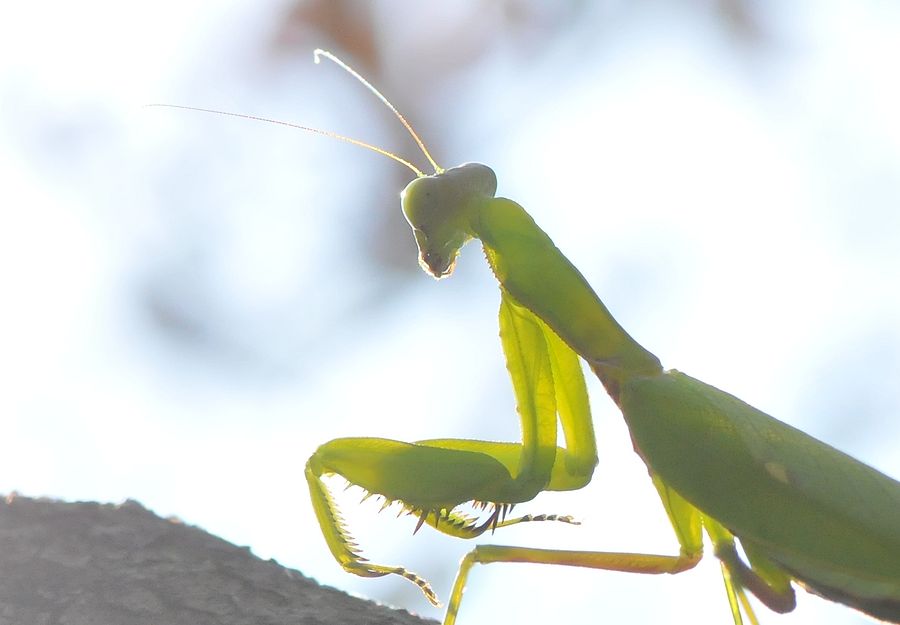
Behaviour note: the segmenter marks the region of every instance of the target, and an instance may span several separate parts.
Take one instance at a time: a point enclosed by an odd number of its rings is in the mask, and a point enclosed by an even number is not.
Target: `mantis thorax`
[[[423,176],[412,181],[401,194],[401,202],[403,213],[413,230],[419,251],[419,263],[425,271],[437,279],[452,273],[460,248],[472,237],[471,223],[473,214],[484,200],[494,197],[497,185],[496,175],[489,167],[476,163],[468,163],[430,176]]]

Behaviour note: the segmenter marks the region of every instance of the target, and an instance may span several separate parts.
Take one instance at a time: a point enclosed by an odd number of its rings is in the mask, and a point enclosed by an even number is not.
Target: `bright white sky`
[[[309,53],[266,57],[265,46],[286,5],[199,1],[144,5],[86,0],[79,3],[16,3],[0,24],[0,362],[0,492],[107,501],[135,498],[162,515],[175,515],[327,583],[436,617],[414,588],[399,580],[358,580],[342,572],[329,556],[308,504],[301,468],[318,444],[338,436],[373,435],[407,440],[443,436],[515,440],[518,426],[496,336],[496,289],[475,245],[465,250],[455,277],[437,284],[416,271],[413,243],[396,205],[404,172],[374,155],[285,129],[141,105],[166,101],[259,114],[337,130],[413,155],[375,100],[332,66],[314,67],[311,50],[332,43],[310,26],[298,35]],[[521,202],[584,273],[627,330],[670,365],[712,383],[898,477],[900,472],[900,93],[900,10],[885,2],[766,3],[756,41],[728,32],[705,3],[606,3],[565,24],[565,12],[545,11],[557,30],[498,32],[502,13],[473,1],[438,10],[394,0],[371,8],[389,98],[417,103],[439,163],[483,160],[498,172],[501,194]],[[648,579],[594,572],[496,566],[473,573],[461,623],[657,620],[728,622],[727,606],[713,561],[688,576]],[[589,489],[540,499],[526,510],[576,514],[584,527],[521,527],[494,536],[499,543],[672,553],[675,544],[618,415],[597,384],[591,386],[602,462]],[[446,598],[458,559],[470,545],[411,529],[415,524],[352,505],[346,510],[362,546],[377,561],[402,564],[428,577]],[[768,623],[857,623],[866,618],[803,594],[792,616],[760,615]],[[488,33],[477,55],[445,43],[459,26]],[[457,69],[435,77],[436,58]]]

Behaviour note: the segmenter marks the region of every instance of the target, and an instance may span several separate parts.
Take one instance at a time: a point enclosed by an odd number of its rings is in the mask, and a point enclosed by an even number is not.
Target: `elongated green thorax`
[[[622,381],[638,376],[654,376],[663,372],[658,358],[640,345],[617,322],[579,271],[560,251],[519,204],[504,198],[497,198],[484,202],[476,227],[477,236],[482,240],[489,264],[501,285],[515,299],[543,320],[589,364],[615,399]]]

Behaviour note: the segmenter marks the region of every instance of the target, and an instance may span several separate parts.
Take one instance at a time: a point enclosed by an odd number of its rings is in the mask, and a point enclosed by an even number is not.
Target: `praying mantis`
[[[442,170],[403,116],[367,81],[332,54],[317,49],[316,55],[336,62],[381,99],[408,130],[435,171],[429,176],[401,157],[344,136],[326,134],[382,153],[410,168],[417,176],[401,193],[401,207],[417,242],[420,266],[437,280],[451,275],[463,244],[478,238],[500,289],[500,338],[514,392],[522,434],[521,443],[442,438],[410,442],[376,438],[339,438],[319,446],[304,468],[313,508],[331,554],[346,571],[365,577],[398,575],[416,584],[428,600],[438,606],[437,596],[425,580],[403,567],[378,564],[365,559],[346,527],[323,477],[336,475],[418,517],[417,531],[425,524],[447,535],[466,539],[518,523],[534,521],[574,522],[570,517],[542,516],[507,517],[512,507],[546,491],[578,491],[590,482],[598,457],[581,360],[593,371],[626,421],[635,451],[646,466],[679,545],[677,555],[540,549],[516,546],[478,545],[462,559],[449,599],[444,625],[456,623],[469,573],[475,564],[512,563],[552,564],[645,574],[678,574],[695,567],[702,558],[704,532],[720,565],[734,623],[757,622],[747,592],[776,613],[790,612],[796,605],[794,585],[882,620],[900,623],[900,482],[716,388],[662,364],[622,328],[585,279],[518,203],[496,196],[497,178],[488,166],[473,163]],[[469,502],[486,512],[482,521],[457,510]],[[561,429],[565,445],[556,440]]]
[[[402,115],[362,77],[331,54],[317,51],[354,75],[398,116],[436,172],[429,176],[398,158],[418,175],[401,194],[402,209],[416,240],[421,268],[438,280],[451,274],[463,244],[478,238],[500,287],[500,337],[516,399],[522,432],[521,443],[452,439],[425,440],[412,443],[378,438],[342,438],[323,444],[308,460],[305,472],[315,513],[332,554],[346,571],[365,577],[397,574],[417,584],[435,605],[438,599],[426,581],[402,567],[375,564],[364,558],[344,526],[322,476],[333,474],[418,516],[417,531],[424,523],[448,535],[465,538],[521,522],[539,520],[572,521],[567,517],[505,517],[513,505],[531,500],[540,492],[578,490],[590,481],[598,457],[580,358],[585,361],[623,414],[636,452],[646,465],[679,544],[679,555],[550,550],[525,547],[478,545],[462,559],[443,625],[455,624],[469,572],[474,564],[517,562],[566,565],[645,574],[678,573],[691,569],[701,560],[705,531],[720,562],[733,619],[739,625],[743,614],[756,623],[746,590],[775,612],[789,612],[796,606],[793,584],[881,619],[900,623],[900,482],[723,392],[674,369],[664,370],[657,358],[626,333],[586,281],[520,205],[495,195],[498,179],[488,166],[472,163],[446,170],[439,167]],[[470,501],[490,512],[482,523],[455,510]],[[562,430],[565,446],[557,445],[557,427]]]

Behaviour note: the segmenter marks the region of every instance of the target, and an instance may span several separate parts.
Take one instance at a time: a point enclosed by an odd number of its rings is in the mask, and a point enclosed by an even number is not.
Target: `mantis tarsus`
[[[461,247],[472,238],[481,240],[488,263],[500,286],[500,334],[522,428],[521,444],[440,438],[412,443],[376,438],[341,438],[320,446],[307,463],[305,472],[315,512],[330,551],[345,570],[367,578],[395,574],[416,583],[435,606],[438,599],[426,581],[402,567],[374,564],[363,557],[344,525],[322,477],[334,474],[418,516],[417,531],[424,523],[448,535],[467,539],[511,524],[540,520],[572,521],[567,517],[506,517],[511,507],[547,490],[577,490],[589,483],[598,458],[580,358],[587,363],[623,414],[636,451],[646,465],[679,544],[678,555],[551,550],[508,546],[478,545],[463,558],[450,598],[444,625],[455,623],[469,572],[474,563],[522,562],[564,565],[649,574],[678,573],[693,568],[702,557],[704,530],[720,563],[734,623],[742,623],[742,613],[756,623],[746,590],[775,612],[789,612],[795,607],[794,585],[884,620],[900,623],[900,482],[719,390],[678,371],[663,369],[658,359],[624,331],[579,272],[517,203],[496,196],[496,175],[486,166],[473,163],[441,170],[405,119],[365,80],[330,53],[316,51],[346,69],[385,102],[407,128],[436,172],[428,176],[396,155],[386,154],[412,169],[417,176],[402,193],[402,209],[415,234],[421,267],[437,279],[451,274]],[[487,519],[480,522],[454,509],[469,501],[486,509]],[[558,423],[565,437],[565,447],[557,445]]]

